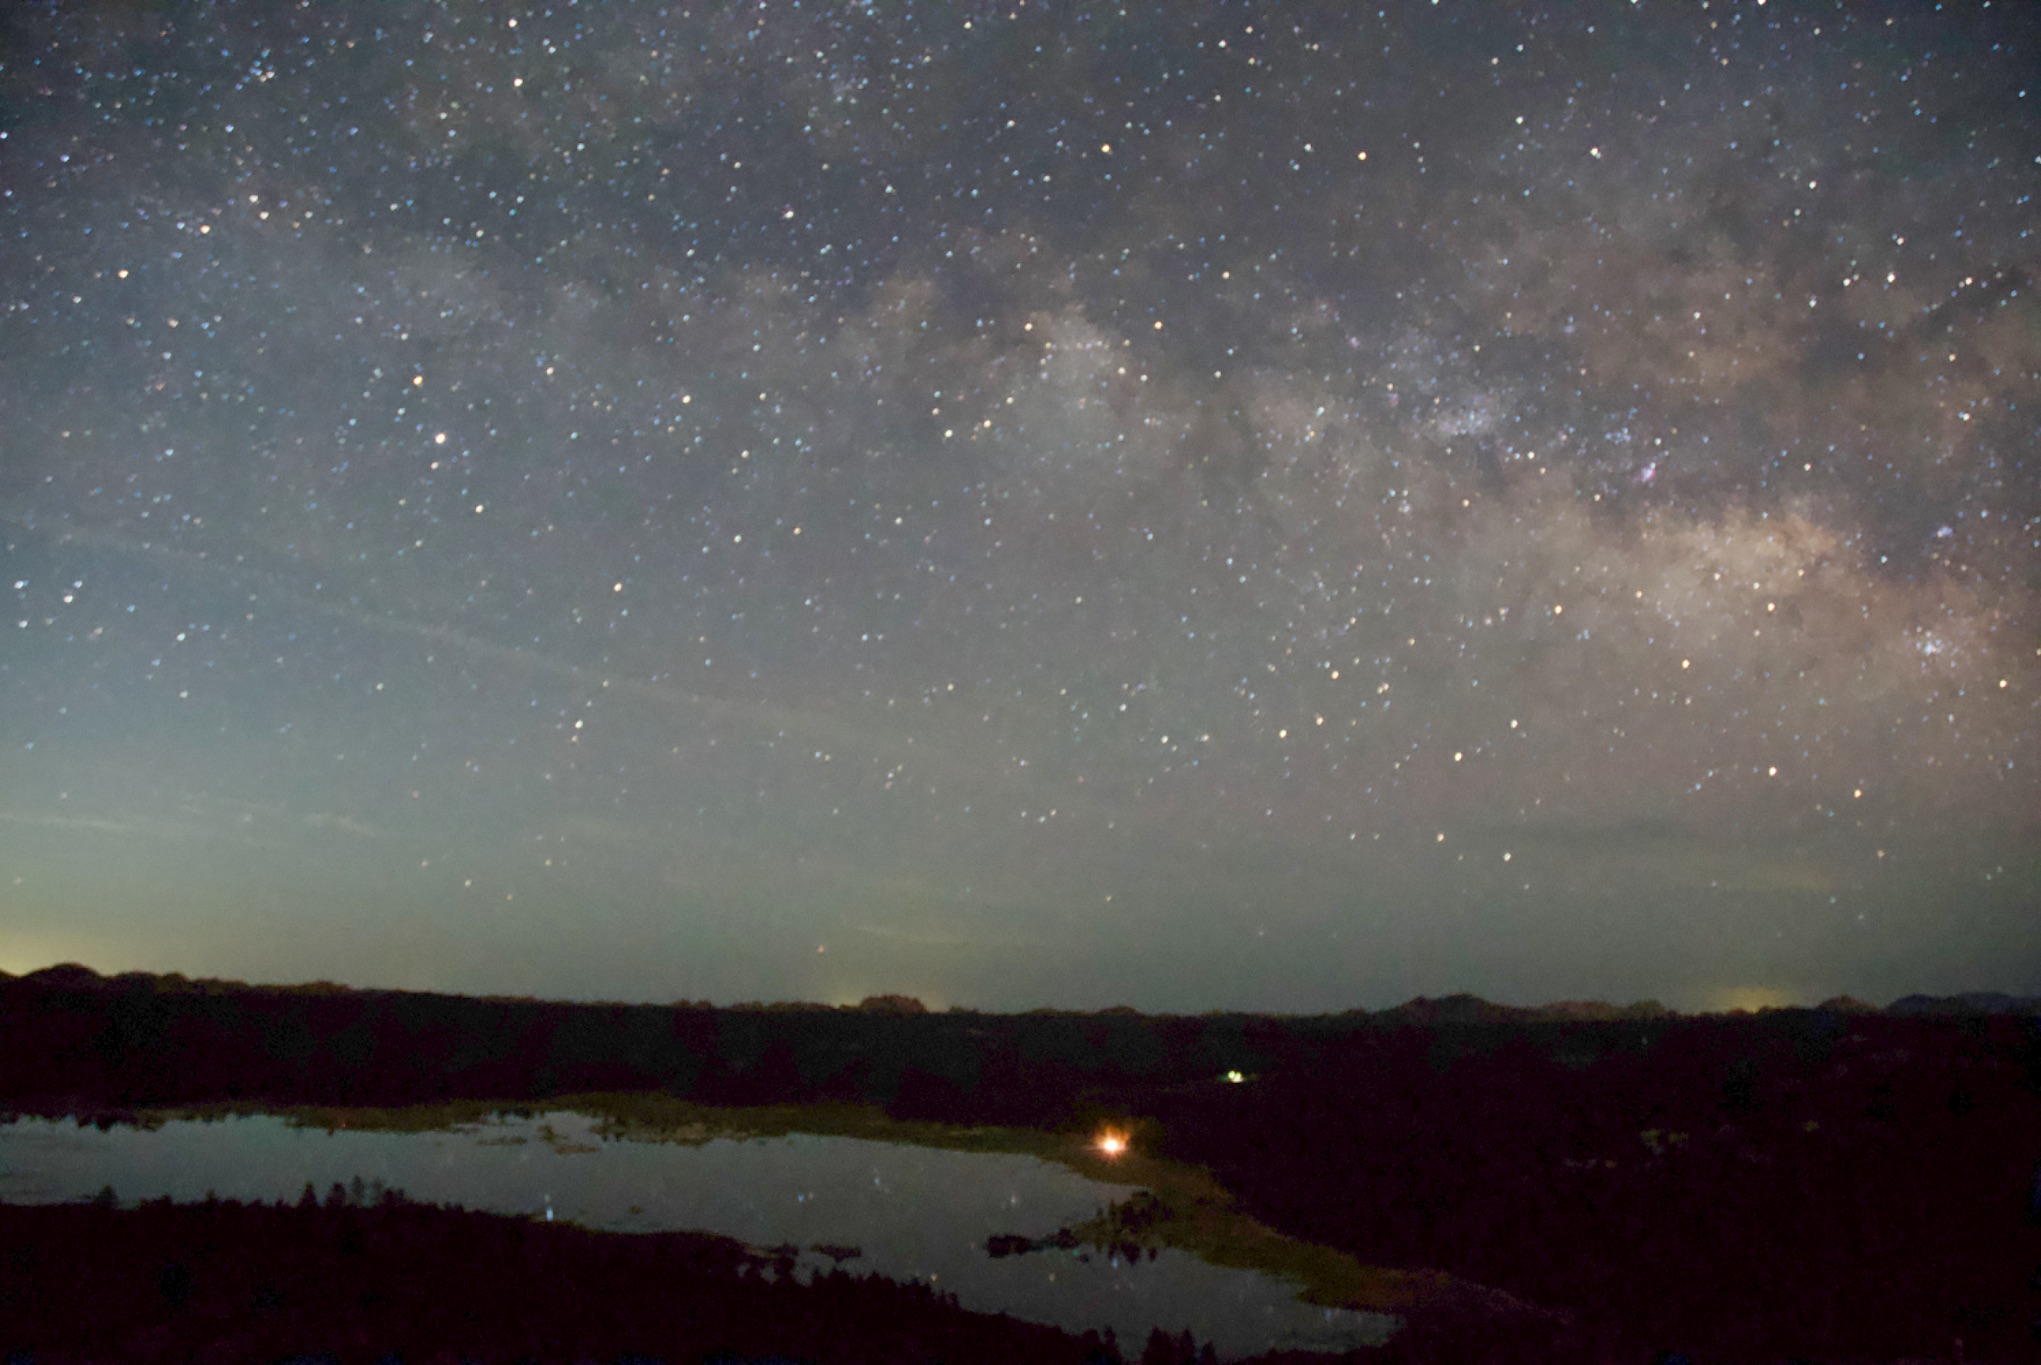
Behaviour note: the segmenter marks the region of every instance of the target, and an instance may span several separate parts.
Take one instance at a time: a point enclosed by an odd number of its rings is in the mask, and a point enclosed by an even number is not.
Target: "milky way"
[[[2041,379],[2037,20],[2021,5],[1323,4],[337,4],[10,5],[0,52],[0,766],[0,962],[626,999],[825,999],[903,990],[938,1004],[1342,1009],[1464,989],[1507,1000],[1653,996],[1684,1007],[1965,988],[2041,989]]]

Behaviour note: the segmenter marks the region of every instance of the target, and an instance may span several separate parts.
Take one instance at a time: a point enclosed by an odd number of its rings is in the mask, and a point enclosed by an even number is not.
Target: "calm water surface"
[[[427,1134],[300,1129],[273,1115],[170,1122],[155,1130],[81,1128],[71,1121],[24,1119],[0,1126],[0,1201],[28,1203],[86,1199],[111,1183],[125,1204],[144,1198],[294,1200],[309,1181],[322,1197],[335,1181],[400,1190],[415,1200],[507,1214],[546,1216],[608,1231],[703,1230],[762,1246],[796,1244],[807,1270],[831,1264],[815,1246],[856,1247],[847,1269],[934,1284],[972,1310],[1005,1313],[1078,1331],[1108,1327],[1137,1352],[1152,1327],[1189,1331],[1232,1358],[1280,1347],[1334,1350],[1382,1343],[1397,1324],[1389,1315],[1317,1308],[1296,1300],[1293,1286],[1272,1276],[1212,1266],[1175,1249],[1132,1262],[1096,1252],[1048,1251],[994,1260],[984,1249],[989,1236],[1004,1233],[1038,1238],[1090,1217],[1136,1187],[1099,1183],[1030,1156],[961,1152],[813,1135],[710,1140],[698,1145],[605,1139],[589,1116],[558,1111],[533,1118],[509,1117]]]

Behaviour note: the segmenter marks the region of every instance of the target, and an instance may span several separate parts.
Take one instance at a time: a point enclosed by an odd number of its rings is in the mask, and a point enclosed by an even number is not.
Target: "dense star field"
[[[919,996],[932,1003],[1335,1010],[1463,989],[1506,1000],[1653,996],[1683,1008],[2041,985],[2041,324],[2037,12],[2009,4],[1047,4],[99,3],[6,6],[0,73],[0,962],[646,1000]]]

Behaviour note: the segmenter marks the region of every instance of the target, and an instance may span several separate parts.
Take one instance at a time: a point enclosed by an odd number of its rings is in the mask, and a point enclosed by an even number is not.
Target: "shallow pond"
[[[505,1116],[437,1132],[327,1131],[268,1115],[170,1121],[155,1129],[81,1127],[68,1120],[23,1119],[0,1125],[0,1201],[30,1203],[86,1199],[110,1184],[126,1204],[145,1198],[295,1200],[309,1181],[322,1198],[334,1182],[400,1190],[414,1200],[514,1215],[547,1216],[609,1231],[702,1230],[761,1246],[795,1244],[807,1271],[831,1264],[825,1246],[850,1270],[930,1283],[974,1310],[1005,1313],[1078,1331],[1110,1327],[1136,1353],[1153,1327],[1190,1332],[1230,1358],[1282,1347],[1329,1350],[1381,1344],[1398,1324],[1390,1315],[1318,1308],[1295,1299],[1295,1286],[1270,1275],[1212,1266],[1179,1249],[1131,1260],[1096,1251],[1047,1250],[999,1259],[987,1254],[987,1239],[1000,1233],[1039,1238],[1091,1217],[1136,1187],[1098,1182],[1029,1155],[955,1151],[832,1136],[717,1138],[694,1144],[610,1139],[582,1113],[555,1112],[527,1118]]]

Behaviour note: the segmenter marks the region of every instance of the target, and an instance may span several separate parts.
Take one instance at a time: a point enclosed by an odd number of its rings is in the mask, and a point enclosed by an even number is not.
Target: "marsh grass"
[[[172,1120],[216,1122],[235,1117],[264,1116],[280,1117],[292,1128],[399,1133],[451,1132],[470,1129],[501,1117],[534,1118],[547,1111],[573,1107],[563,1103],[500,1102],[479,1100],[455,1100],[432,1104],[396,1107],[296,1106],[237,1101],[171,1107],[142,1111],[137,1120],[138,1126],[155,1127]]]
[[[1144,1151],[1138,1126],[1125,1154],[1107,1159],[1092,1149],[1083,1163],[1067,1162],[1087,1177],[1140,1186],[1136,1195],[1069,1229],[1079,1243],[1108,1251],[1129,1247],[1183,1250],[1211,1264],[1273,1275],[1296,1284],[1301,1299],[1318,1306],[1382,1312],[1405,1311],[1431,1304],[1456,1292],[1455,1281],[1441,1273],[1369,1266],[1336,1249],[1284,1236],[1238,1209],[1231,1194],[1203,1168],[1154,1156]]]

